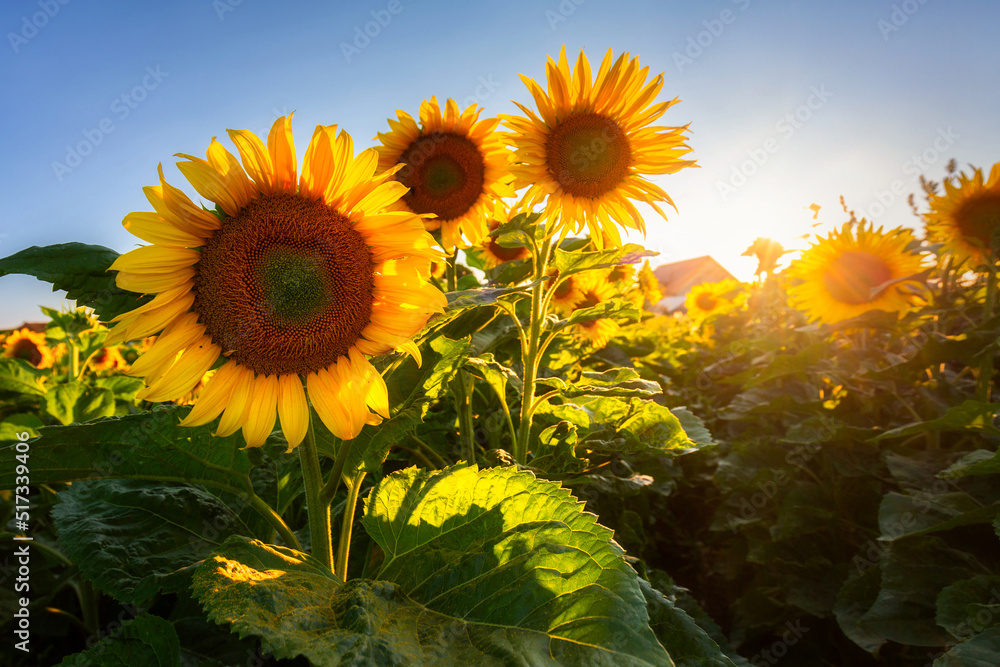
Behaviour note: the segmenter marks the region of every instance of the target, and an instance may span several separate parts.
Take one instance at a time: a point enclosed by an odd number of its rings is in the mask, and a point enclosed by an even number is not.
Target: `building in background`
[[[669,313],[682,308],[687,294],[694,286],[708,282],[715,282],[736,278],[720,264],[709,255],[662,265],[656,268],[654,272],[660,284],[660,288],[664,296],[654,307],[658,310]]]

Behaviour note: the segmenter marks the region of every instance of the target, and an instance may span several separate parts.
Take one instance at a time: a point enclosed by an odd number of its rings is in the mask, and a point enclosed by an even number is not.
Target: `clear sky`
[[[756,262],[739,254],[758,236],[770,236],[789,246],[812,229],[810,203],[821,204],[819,232],[845,220],[837,198],[888,227],[916,224],[905,200],[921,173],[939,180],[949,159],[987,168],[1000,159],[1000,4],[995,0],[844,0],[837,2],[778,0],[645,1],[637,0],[516,0],[504,2],[432,2],[425,0],[368,0],[349,2],[237,0],[150,2],[62,0],[7,0],[0,5],[0,108],[2,143],[0,158],[0,257],[30,246],[75,241],[105,245],[124,253],[138,241],[119,225],[127,212],[150,209],[140,188],[155,183],[157,163],[163,162],[168,181],[196,197],[174,166],[176,152],[203,155],[213,135],[229,145],[225,130],[247,128],[264,135],[276,116],[295,111],[295,139],[301,154],[316,123],[341,125],[365,149],[399,107],[415,115],[422,99],[432,96],[482,104],[487,115],[517,111],[510,100],[531,101],[518,73],[544,81],[544,59],[565,44],[571,58],[583,47],[596,68],[607,48],[639,55],[641,63],[667,79],[661,99],[682,98],[660,122],[691,127],[690,144],[701,167],[656,180],[673,196],[679,210],[665,223],[649,210],[646,246],[661,253],[653,265],[710,253],[740,278],[750,278]],[[60,306],[62,296],[30,277],[0,278],[0,328],[41,318],[37,304]]]

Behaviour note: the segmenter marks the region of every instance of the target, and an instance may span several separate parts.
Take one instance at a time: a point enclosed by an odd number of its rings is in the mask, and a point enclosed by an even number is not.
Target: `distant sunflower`
[[[364,425],[388,416],[387,386],[366,357],[397,349],[419,354],[411,338],[445,302],[443,294],[428,284],[429,258],[439,256],[419,217],[409,212],[385,212],[406,190],[392,179],[393,169],[374,176],[378,156],[373,148],[355,156],[351,137],[334,126],[317,126],[298,175],[290,117],[281,117],[272,126],[266,145],[250,131],[228,131],[242,158],[242,164],[213,137],[205,159],[182,154],[178,167],[201,196],[218,204],[218,215],[201,208],[160,176],[160,185],[144,189],[156,213],[130,213],[122,222],[129,231],[152,244],[131,251],[113,262],[119,288],[157,295],[151,302],[118,317],[107,343],[138,339],[161,332],[150,348],[133,363],[130,373],[145,377],[148,386],[137,397],[151,401],[172,400],[190,393],[222,356],[222,362],[182,425],[205,425],[222,413],[217,433],[224,436],[241,428],[248,447],[261,445],[273,429],[277,415],[290,448],[299,445],[307,431],[310,414],[305,391],[323,423],[340,439],[354,438]]]
[[[531,253],[530,249],[525,247],[520,247],[506,248],[497,243],[496,239],[491,236],[486,236],[483,240],[480,246],[482,253],[483,260],[487,268],[494,268],[507,262],[522,260],[530,257]],[[489,225],[489,231],[492,232],[500,225],[499,221],[492,221]]]
[[[930,202],[931,210],[926,214],[928,235],[935,240],[945,242],[958,261],[972,260],[977,265],[987,262],[991,241],[994,233],[1000,226],[1000,163],[996,163],[985,183],[982,170],[976,169],[971,177],[961,173],[957,187],[949,180],[944,180],[945,194],[941,196],[932,196]]]
[[[618,292],[613,284],[608,281],[605,274],[599,271],[590,271],[573,275],[577,279],[576,284],[581,296],[575,305],[575,309],[582,309],[591,308],[607,302],[617,296]],[[579,322],[574,325],[574,330],[578,336],[588,341],[596,348],[604,348],[613,336],[619,331],[620,327],[617,322],[609,318],[595,318],[590,320]]]
[[[566,317],[575,309],[576,305],[583,297],[579,287],[580,274],[571,274],[561,281],[558,280],[558,273],[554,268],[549,271],[550,280],[548,284],[551,291],[550,304],[553,310],[561,316]],[[555,285],[554,289],[551,285]]]
[[[95,371],[114,370],[118,370],[126,368],[127,364],[116,345],[112,347],[104,347],[93,356],[90,360],[90,368]]]
[[[621,287],[630,286],[635,280],[635,268],[630,264],[619,264],[609,270],[606,278],[608,282]]]
[[[34,332],[27,328],[23,328],[13,332],[3,340],[4,357],[23,359],[35,367],[41,369],[51,368],[56,358],[55,352],[47,345],[44,332]]]
[[[441,229],[442,246],[448,251],[479,244],[486,233],[486,221],[492,218],[506,221],[506,212],[499,199],[513,195],[508,168],[509,153],[496,129],[500,119],[492,118],[477,120],[481,112],[474,103],[460,113],[456,102],[448,98],[443,115],[435,97],[421,103],[419,113],[420,125],[406,112],[397,110],[398,121],[388,120],[391,132],[378,133],[379,172],[405,164],[394,177],[409,189],[397,206],[418,214],[433,214],[437,216],[424,221],[430,231]]]
[[[790,303],[808,314],[811,319],[833,323],[854,317],[875,309],[890,312],[905,312],[914,305],[916,284],[904,281],[893,285],[872,296],[872,290],[885,283],[919,273],[923,268],[923,257],[907,250],[907,246],[914,241],[911,231],[900,228],[884,233],[881,228],[875,230],[863,220],[852,233],[848,223],[806,250],[786,271],[786,276],[802,282],[788,290]]]
[[[652,304],[658,303],[663,297],[659,280],[652,268],[648,259],[646,259],[638,275],[638,281],[640,289],[645,298],[645,300]]]
[[[732,278],[717,282],[700,284],[693,287],[685,299],[685,307],[689,316],[695,319],[704,319],[710,316],[729,311],[745,302],[746,296],[741,283]]]
[[[587,228],[596,245],[621,245],[621,237],[615,223],[645,232],[644,220],[631,200],[648,202],[663,218],[667,217],[656,201],[674,205],[666,192],[643,176],[674,173],[695,163],[681,158],[691,151],[685,144],[687,127],[665,127],[649,125],[680,100],[651,104],[664,85],[662,73],[647,84],[648,67],[639,69],[638,59],[623,53],[612,65],[612,52],[609,48],[593,81],[587,58],[582,51],[571,74],[564,46],[557,62],[547,59],[547,92],[531,78],[520,76],[534,98],[538,113],[518,103],[525,116],[501,116],[512,132],[507,135],[509,144],[515,148],[514,188],[528,188],[517,208],[530,209],[545,201],[544,219],[562,234]]]

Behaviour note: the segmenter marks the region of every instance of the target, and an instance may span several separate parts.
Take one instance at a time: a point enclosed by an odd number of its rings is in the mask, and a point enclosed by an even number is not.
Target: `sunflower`
[[[591,308],[607,302],[614,298],[618,293],[613,284],[608,281],[605,273],[600,271],[590,271],[573,275],[576,280],[576,287],[579,291],[581,296],[575,305],[575,309]],[[581,338],[588,341],[596,348],[603,348],[620,329],[617,322],[609,318],[595,318],[590,320],[579,322],[574,325],[575,332]]]
[[[971,259],[978,266],[990,260],[988,255],[993,235],[1000,226],[1000,162],[993,166],[986,183],[981,169],[975,169],[971,177],[960,174],[958,186],[945,179],[945,194],[941,196],[932,196],[930,200],[931,210],[926,214],[928,235],[933,239],[945,242],[959,262]]]
[[[606,277],[608,282],[622,288],[633,285],[635,279],[635,268],[630,264],[620,264],[610,269]]]
[[[571,274],[561,281],[558,280],[558,270],[550,269],[549,273],[550,279],[548,284],[551,291],[550,304],[553,310],[560,315],[566,317],[575,309],[576,305],[583,297],[578,285],[582,274]],[[554,289],[551,285],[555,285]]]
[[[514,185],[517,189],[528,187],[517,208],[529,210],[546,200],[543,219],[564,235],[572,230],[579,233],[585,224],[599,249],[607,244],[622,245],[616,224],[646,232],[643,218],[631,200],[644,201],[666,218],[656,201],[674,205],[667,193],[643,175],[674,173],[695,163],[680,158],[691,151],[685,144],[687,127],[663,127],[650,125],[679,100],[651,104],[663,85],[662,73],[647,83],[648,67],[640,69],[638,59],[623,53],[612,65],[612,52],[609,48],[593,83],[587,58],[582,51],[571,74],[563,46],[557,64],[549,57],[547,65],[547,93],[532,79],[521,76],[534,98],[538,113],[516,102],[526,116],[501,116],[511,131],[507,136],[508,143],[515,148]]]
[[[746,294],[740,282],[733,279],[727,279],[719,282],[705,283],[694,286],[688,294],[685,300],[685,307],[689,316],[695,319],[702,320],[710,316],[727,312],[743,305],[746,301]]]
[[[241,428],[248,446],[261,446],[274,427],[276,413],[290,449],[302,442],[309,425],[309,399],[323,423],[340,439],[354,438],[364,425],[388,416],[387,386],[366,357],[400,349],[420,355],[411,338],[446,303],[442,293],[427,283],[430,258],[439,256],[419,217],[409,212],[385,212],[407,189],[388,170],[375,177],[378,154],[373,148],[354,156],[352,137],[333,126],[317,126],[298,175],[290,117],[281,117],[272,126],[266,145],[250,131],[228,131],[242,158],[242,164],[213,137],[205,159],[182,154],[178,167],[202,197],[217,203],[218,215],[202,208],[165,181],[160,167],[160,185],[144,189],[156,213],[130,213],[122,222],[129,231],[151,243],[119,257],[112,266],[119,288],[157,295],[151,302],[118,317],[107,343],[138,339],[160,332],[150,348],[135,361],[129,373],[145,377],[147,386],[137,397],[154,402],[175,399],[191,392],[211,368],[218,368],[182,425],[206,424],[223,414],[216,433],[226,436]]]
[[[490,236],[486,236],[483,240],[480,246],[484,263],[487,268],[494,268],[507,262],[516,261],[526,259],[531,256],[531,250],[525,247],[519,247],[507,248],[499,245],[494,237]],[[499,227],[501,221],[491,221],[489,224],[489,231],[492,232]]]
[[[5,338],[3,344],[4,352],[3,356],[7,358],[17,358],[25,360],[33,366],[40,369],[51,368],[56,358],[54,350],[47,345],[44,332],[34,332],[27,328],[23,328],[13,332]]]
[[[663,297],[659,280],[655,273],[652,269],[647,258],[638,274],[638,281],[640,289],[646,301],[652,304],[658,303]]]
[[[486,233],[486,221],[491,218],[506,221],[506,211],[499,198],[513,196],[507,169],[510,154],[496,130],[499,118],[478,119],[481,112],[474,103],[460,113],[456,102],[448,98],[443,115],[436,98],[432,97],[421,104],[419,111],[420,125],[405,111],[397,110],[398,121],[388,120],[391,131],[378,134],[379,171],[394,170],[403,165],[395,175],[395,179],[410,189],[398,203],[399,209],[422,215],[433,214],[425,223],[431,231],[440,229],[442,246],[448,251],[479,244]]]
[[[90,366],[93,371],[115,370],[124,369],[127,365],[117,346],[105,347],[98,351],[90,360]]]
[[[899,280],[918,273],[923,269],[923,258],[907,250],[907,246],[914,241],[911,231],[901,228],[883,232],[862,220],[853,232],[849,222],[812,245],[786,270],[786,276],[802,282],[788,290],[790,303],[808,314],[811,319],[834,323],[857,316],[874,309],[890,312],[905,312],[914,305],[920,283],[903,280],[873,295],[873,289],[890,281]]]

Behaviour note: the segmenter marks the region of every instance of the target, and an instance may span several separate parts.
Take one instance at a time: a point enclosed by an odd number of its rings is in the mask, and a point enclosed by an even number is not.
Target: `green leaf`
[[[969,579],[957,582],[942,590],[937,599],[936,622],[957,638],[966,639],[1000,623],[1000,576],[992,575],[980,575]]]
[[[41,420],[36,416],[32,414],[15,414],[9,416],[2,422],[0,422],[0,442],[15,442],[19,441],[18,434],[24,433],[28,433],[30,437],[35,437],[42,426]]]
[[[879,509],[879,523],[882,534],[881,540],[895,540],[905,537],[949,530],[960,526],[992,522],[1000,511],[1000,503],[984,505],[966,492],[958,491],[938,494],[913,492],[910,496],[891,491],[884,496]]]
[[[638,244],[626,244],[621,247],[591,252],[578,252],[568,251],[557,248],[553,250],[553,264],[561,277],[592,269],[609,268],[624,264],[634,264],[640,262],[643,258],[656,256],[660,253],[647,250]]]
[[[539,382],[550,386],[559,391],[561,395],[567,398],[573,398],[583,396],[604,396],[648,398],[661,393],[660,384],[642,379],[633,368],[613,368],[602,372],[583,371],[580,377],[574,382],[570,383],[556,377],[542,378]]]
[[[249,531],[229,509],[213,495],[193,486],[161,486],[130,480],[94,480],[73,483],[70,488],[58,494],[59,503],[52,511],[60,548],[77,565],[84,576],[121,602],[143,607],[161,588],[176,589],[178,579],[186,589],[187,578],[180,570],[205,558],[230,534]]]
[[[947,469],[941,472],[940,476],[944,478],[955,478],[974,475],[1000,474],[1000,450],[996,451],[983,450],[979,449],[969,453]]]
[[[580,442],[589,448],[601,451],[632,451],[656,454],[674,453],[679,454],[691,452],[705,446],[705,442],[695,442],[686,434],[679,420],[669,409],[650,400],[631,399],[627,401],[614,397],[601,397],[579,402],[591,413],[591,432]]]
[[[872,441],[879,441],[890,438],[898,438],[935,431],[962,431],[980,433],[993,436],[1000,436],[1000,430],[994,424],[995,415],[1000,409],[1000,404],[967,400],[957,406],[950,407],[943,417],[922,422],[917,422],[889,430],[875,437]]]
[[[377,471],[385,460],[392,446],[399,442],[421,422],[421,414],[419,408],[411,407],[397,413],[391,418],[376,426],[366,425],[361,432],[350,444],[351,448],[346,460],[343,475],[349,482],[359,473],[372,473]],[[331,458],[335,458],[335,452],[327,452]],[[346,446],[342,441],[339,446]]]
[[[110,390],[118,400],[129,402],[134,402],[136,394],[143,388],[145,383],[141,378],[131,377],[123,375],[113,375],[115,376],[97,378],[93,380],[93,386]]]
[[[224,438],[214,437],[212,425],[191,428],[179,426],[178,422],[190,409],[164,405],[144,414],[105,418],[85,424],[41,428],[39,438],[31,442],[31,472],[33,484],[66,482],[95,477],[185,482],[208,485],[238,493],[243,492],[249,484],[247,476],[251,467],[246,451],[238,448],[243,445],[236,434]],[[15,446],[0,447],[0,487],[14,487]]]
[[[713,446],[717,444],[707,427],[705,425],[703,420],[691,412],[685,407],[676,407],[669,410],[678,420],[689,439],[696,444],[699,448]]]
[[[913,646],[943,646],[953,639],[935,622],[937,597],[941,590],[955,582],[985,573],[982,566],[970,555],[948,547],[939,538],[922,536],[892,543],[880,562],[881,572],[881,589],[873,605],[860,619],[859,625],[868,632],[876,633],[889,640]]]
[[[552,331],[559,331],[578,323],[592,321],[596,319],[609,318],[634,320],[638,321],[641,317],[640,311],[636,309],[634,303],[621,299],[614,299],[595,306],[577,309],[572,312],[568,318],[555,322],[552,326]]]
[[[425,413],[428,405],[442,397],[447,391],[448,386],[469,353],[470,344],[468,339],[452,340],[444,336],[438,336],[429,342],[429,351],[425,345],[422,350],[422,365],[418,366],[412,358],[407,358],[401,362],[399,366],[385,376],[390,399],[390,404],[394,409],[403,410],[412,405],[422,406]]]
[[[0,260],[0,276],[11,274],[25,274],[53,284],[53,290],[66,290],[68,299],[74,299],[81,305],[92,307],[102,321],[106,322],[145,303],[149,298],[118,288],[115,282],[115,273],[106,271],[118,256],[117,252],[106,247],[79,243],[66,243],[42,247],[32,246]]]
[[[43,396],[43,406],[46,412],[64,425],[84,422],[101,417],[109,417],[115,414],[115,397],[113,392],[109,389],[91,387],[80,381],[71,382],[55,385]]]
[[[86,651],[68,656],[59,664],[63,667],[117,667],[139,665],[151,667],[177,667],[181,666],[180,655],[180,642],[172,624],[161,618],[147,613],[134,619],[126,620],[118,627],[113,627],[101,641]]]
[[[880,570],[876,567],[867,567],[853,571],[841,587],[833,611],[840,628],[849,639],[868,652],[875,654],[887,640],[880,634],[868,630],[860,624],[862,618],[875,602],[880,590]]]
[[[516,390],[520,394],[522,390],[522,382],[520,377],[510,368],[496,361],[492,353],[487,353],[479,357],[470,357],[465,360],[465,366],[474,369],[478,376],[489,384],[498,396],[505,396],[506,388],[508,381]]]
[[[44,394],[46,390],[40,381],[45,377],[45,373],[36,369],[27,362],[21,359],[5,358],[0,357],[0,391],[8,391],[29,395],[40,396]]]
[[[936,659],[932,667],[996,667],[1000,662],[1000,628],[993,627],[971,639],[954,647],[946,654]]]
[[[502,297],[510,295],[530,296],[529,291],[537,283],[531,283],[523,285],[505,288],[479,288],[446,293],[446,297],[448,301],[447,310],[459,310],[494,304]]]
[[[511,468],[480,469],[462,465],[435,472],[410,468],[384,477],[366,499],[363,525],[382,550],[382,563],[367,568],[377,577],[398,585],[412,601],[446,617],[464,622],[474,645],[485,652],[487,645],[498,652],[505,645],[508,660],[551,657],[565,664],[669,664],[668,656],[653,635],[638,578],[611,537],[567,490]]]
[[[697,624],[693,618],[645,580],[640,580],[640,585],[647,604],[651,628],[676,664],[683,667],[734,667],[735,663],[723,653],[719,645]],[[750,665],[743,660],[743,664]]]

